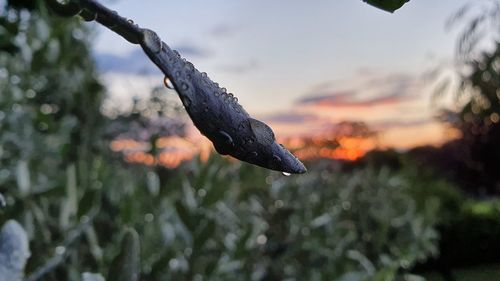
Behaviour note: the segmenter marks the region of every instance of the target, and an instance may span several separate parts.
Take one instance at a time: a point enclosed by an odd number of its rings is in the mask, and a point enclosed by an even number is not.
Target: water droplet
[[[181,85],[182,90],[188,90],[189,87],[188,84],[184,83],[182,83],[182,87]]]
[[[207,77],[207,73],[205,72],[203,72],[201,73],[202,77]]]
[[[291,176],[291,173],[286,172],[282,172],[283,175],[289,177],[287,176]]]
[[[195,69],[193,64],[191,62],[187,62],[186,64],[186,68],[187,68],[191,71],[193,71]]]
[[[164,79],[164,83],[165,87],[167,87],[169,89],[174,89],[174,85],[173,84],[169,78],[170,77],[165,76]]]
[[[234,146],[234,142],[232,138],[228,133],[224,131],[220,131],[221,135],[223,135],[225,139],[227,144]]]
[[[183,95],[182,94],[181,99],[182,101],[184,106],[187,107],[189,107],[191,103],[191,101],[187,96]]]
[[[220,96],[220,93],[217,91],[215,91],[214,94],[217,98],[218,97]]]
[[[155,53],[159,53],[162,49],[162,42],[158,35],[153,31],[151,30],[143,29],[142,34],[143,32],[143,41],[148,49]]]
[[[231,93],[230,93],[227,95],[231,98],[233,98],[235,96]]]
[[[225,92],[226,94],[227,90],[226,88],[222,88],[221,90],[224,94]]]
[[[276,162],[281,162],[282,160],[279,156],[275,155],[273,155],[273,160]]]
[[[253,151],[250,153],[252,157],[258,157],[258,153],[255,151]]]
[[[133,24],[134,24],[134,21],[132,19],[128,19],[128,23]]]
[[[238,98],[236,97],[234,97],[234,102],[238,103],[236,102],[238,102]]]

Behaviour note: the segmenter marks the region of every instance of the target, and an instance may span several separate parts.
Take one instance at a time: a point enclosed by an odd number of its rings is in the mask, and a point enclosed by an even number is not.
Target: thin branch
[[[135,44],[139,44],[143,37],[144,30],[142,29],[132,21],[117,14],[117,12],[111,10],[97,2],[92,0],[80,0],[79,2],[82,8],[93,13],[95,20],[103,25],[107,27],[124,38],[131,43]]]
[[[140,44],[142,48],[149,58],[171,81],[195,126],[199,129],[201,133],[211,140],[218,153],[225,155],[230,155],[238,159],[266,168],[287,173],[306,173],[306,167],[291,153],[281,145],[277,143],[272,129],[264,123],[250,117],[248,113],[239,105],[236,98],[210,79],[206,73],[200,72],[189,62],[184,59],[175,51],[162,41],[154,31],[140,27],[132,21],[105,7],[94,0],[70,0],[69,5],[78,5],[80,9],[76,14],[74,8],[59,8],[58,10],[69,10],[61,14],[67,16],[78,14],[88,21],[97,21],[134,44]],[[46,0],[55,5],[55,0]]]

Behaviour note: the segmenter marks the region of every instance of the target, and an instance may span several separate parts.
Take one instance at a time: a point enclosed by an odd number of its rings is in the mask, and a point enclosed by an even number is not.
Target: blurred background
[[[57,16],[40,0],[0,0],[0,227],[0,272],[32,280],[163,280],[437,280],[500,280],[500,84],[500,0],[446,0],[438,1],[412,0],[392,14],[358,0],[284,1],[199,1],[100,1],[119,14],[157,32],[164,41],[234,95],[251,115],[270,124],[279,140],[307,164],[308,173],[290,177],[216,154],[211,143],[194,128],[174,90],[164,87],[162,75],[139,48],[96,23]],[[28,243],[11,243],[15,237]]]

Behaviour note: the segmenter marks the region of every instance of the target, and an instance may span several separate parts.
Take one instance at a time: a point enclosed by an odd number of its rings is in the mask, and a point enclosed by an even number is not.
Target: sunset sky
[[[274,1],[258,0],[223,1],[219,0],[174,1],[156,0],[139,1],[121,0],[108,2],[110,7],[144,27],[155,30],[164,41],[236,96],[249,113],[269,123],[278,136],[307,135],[319,135],[327,133],[335,123],[346,120],[363,121],[379,132],[379,146],[384,147],[408,148],[416,145],[441,143],[447,135],[442,125],[434,121],[438,106],[431,103],[432,81],[423,78],[423,74],[439,63],[452,60],[457,33],[445,30],[446,19],[468,1],[462,0],[412,0],[401,9],[392,14],[376,9],[359,0]],[[161,75],[135,45],[128,44],[121,38],[109,31],[98,27],[95,54],[109,89],[112,105],[122,107],[130,106],[131,96],[149,94],[148,88],[162,83]]]

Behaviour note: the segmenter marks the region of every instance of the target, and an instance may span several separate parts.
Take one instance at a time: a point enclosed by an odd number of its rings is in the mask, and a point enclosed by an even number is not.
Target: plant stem
[[[82,8],[90,12],[95,15],[94,19],[101,24],[107,27],[116,33],[120,35],[130,42],[134,44],[138,44],[143,36],[143,30],[137,25],[132,21],[119,15],[116,11],[111,10],[94,0],[79,0],[79,3]]]

